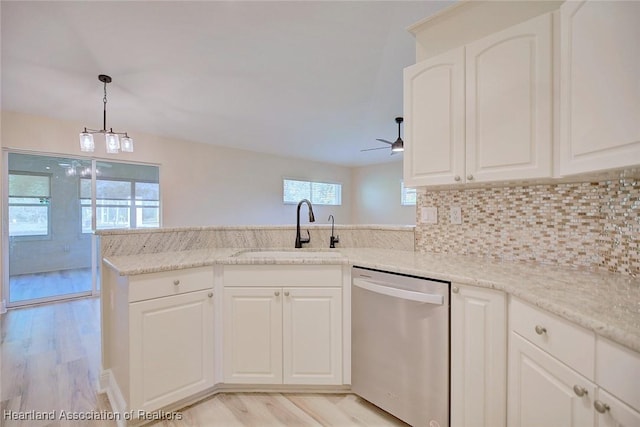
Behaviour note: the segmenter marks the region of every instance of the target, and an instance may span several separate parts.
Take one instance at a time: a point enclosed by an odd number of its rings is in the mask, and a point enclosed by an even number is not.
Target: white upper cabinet
[[[640,2],[617,1],[613,2],[595,1],[580,2],[570,1],[561,6],[561,85],[560,174],[565,175],[636,165],[640,164]]]
[[[404,181],[406,186],[416,186],[434,184],[449,184],[460,178],[464,172],[464,48],[458,48],[404,69],[404,110],[405,128]]]
[[[466,180],[489,181],[551,177],[552,171],[552,41],[551,14],[546,14],[467,45],[466,55]]]
[[[552,177],[552,89],[553,83],[551,14],[546,14],[406,68],[404,73],[405,161],[404,178],[405,184],[415,186],[451,184],[480,181],[497,181]]]

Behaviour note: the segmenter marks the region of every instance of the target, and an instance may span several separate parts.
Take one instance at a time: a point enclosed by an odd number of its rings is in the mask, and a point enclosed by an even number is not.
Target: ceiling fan
[[[403,121],[403,117],[396,117],[395,120],[398,125],[398,137],[395,142],[391,142],[384,139],[376,139],[376,140],[390,145],[391,151],[391,155],[404,151],[404,145],[400,135],[401,129],[400,131],[401,124]],[[363,151],[368,151],[385,149],[389,147],[380,147],[378,148],[373,148],[360,150]]]

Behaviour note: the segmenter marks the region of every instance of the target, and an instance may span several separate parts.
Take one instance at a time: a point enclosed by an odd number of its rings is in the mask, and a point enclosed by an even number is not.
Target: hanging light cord
[[[106,115],[107,95],[107,82],[105,79],[104,84],[104,88],[103,107],[103,126],[102,130],[106,133]]]
[[[111,82],[111,78],[108,76],[104,76],[100,75],[99,80],[104,83],[103,107],[103,125],[102,129],[98,130],[96,129],[84,128],[84,133],[95,134],[100,133],[104,134],[107,133],[111,133],[128,137],[128,132],[114,132],[112,128],[107,131],[106,122],[107,114],[106,110],[107,104],[107,84]]]

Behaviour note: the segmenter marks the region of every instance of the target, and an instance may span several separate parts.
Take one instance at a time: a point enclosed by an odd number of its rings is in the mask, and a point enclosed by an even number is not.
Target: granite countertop
[[[640,279],[599,271],[573,269],[552,266],[493,260],[474,257],[444,254],[420,253],[409,251],[359,248],[337,249],[341,256],[337,257],[314,259],[313,255],[314,249],[297,250],[294,258],[255,258],[233,256],[248,250],[239,248],[225,248],[110,257],[103,260],[121,275],[132,275],[219,264],[346,264],[381,270],[449,281],[456,283],[501,290],[518,297],[527,302],[582,326],[631,349],[640,352]],[[309,252],[310,257],[300,257],[299,251]],[[292,251],[288,248],[281,251]]]

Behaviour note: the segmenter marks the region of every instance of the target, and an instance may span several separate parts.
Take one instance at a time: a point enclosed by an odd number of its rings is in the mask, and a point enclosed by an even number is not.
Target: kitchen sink
[[[234,254],[233,257],[246,258],[271,258],[275,259],[304,258],[315,259],[313,258],[330,259],[343,257],[341,253],[336,251],[316,250],[302,250],[298,249],[294,250],[278,249],[249,249],[245,250],[242,250]]]

